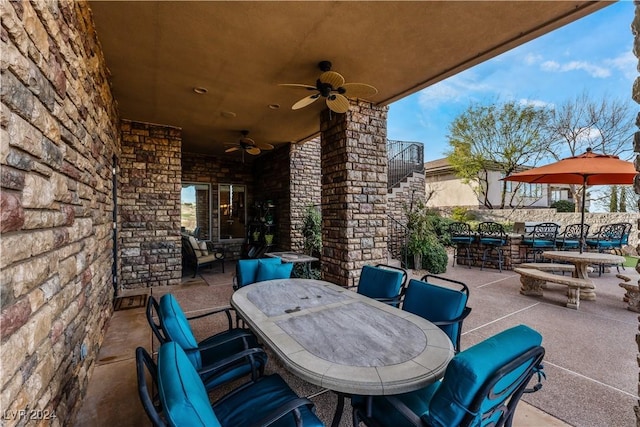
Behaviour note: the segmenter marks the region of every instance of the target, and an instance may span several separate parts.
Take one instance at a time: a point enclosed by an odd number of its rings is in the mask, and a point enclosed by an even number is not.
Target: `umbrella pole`
[[[586,236],[584,236],[585,207],[586,193],[586,184],[587,178],[585,175],[584,177],[582,189],[583,190],[581,204],[582,204],[581,211],[581,232],[580,243],[579,254],[583,253],[583,248],[586,243]]]

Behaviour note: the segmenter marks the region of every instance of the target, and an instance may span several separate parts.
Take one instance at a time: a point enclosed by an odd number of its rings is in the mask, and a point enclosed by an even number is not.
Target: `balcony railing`
[[[394,188],[406,178],[415,172],[424,173],[424,147],[422,143],[416,142],[387,140],[388,164],[388,189]]]

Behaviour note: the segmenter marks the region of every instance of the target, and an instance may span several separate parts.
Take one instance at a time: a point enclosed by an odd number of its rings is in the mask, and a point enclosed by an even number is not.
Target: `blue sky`
[[[624,0],[523,45],[390,105],[388,117],[388,138],[394,140],[417,141],[425,144],[425,162],[445,157],[449,124],[472,103],[487,103],[511,100],[539,105],[558,105],[579,95],[586,91],[592,99],[598,100],[607,96],[637,105],[631,98],[631,86],[637,75],[636,66],[637,60],[632,51],[633,37],[630,28],[634,15],[634,2]]]

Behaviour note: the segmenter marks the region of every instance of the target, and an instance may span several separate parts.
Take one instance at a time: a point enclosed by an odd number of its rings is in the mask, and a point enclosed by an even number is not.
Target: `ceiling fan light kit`
[[[293,104],[292,109],[295,110],[303,108],[311,104],[321,97],[324,98],[327,106],[331,111],[338,113],[346,113],[350,108],[349,99],[365,99],[378,93],[378,90],[373,86],[362,83],[345,83],[344,77],[340,74],[331,70],[332,63],[328,61],[321,61],[318,65],[322,73],[318,78],[315,85],[297,84],[279,84],[282,86],[301,88],[317,92],[313,94],[305,97]]]

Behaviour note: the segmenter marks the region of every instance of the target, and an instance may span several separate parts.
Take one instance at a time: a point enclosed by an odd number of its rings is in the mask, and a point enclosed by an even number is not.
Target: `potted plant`
[[[265,242],[267,245],[271,245],[273,242],[274,235],[272,234],[265,234],[264,239],[265,237]]]

